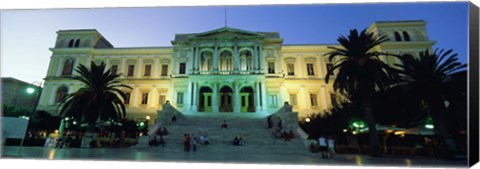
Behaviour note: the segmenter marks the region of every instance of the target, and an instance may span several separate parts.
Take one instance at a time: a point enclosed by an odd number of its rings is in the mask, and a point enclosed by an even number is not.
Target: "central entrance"
[[[200,103],[198,107],[198,111],[201,112],[212,112],[212,90],[208,87],[201,87],[199,93],[199,103]]]
[[[219,93],[220,103],[220,112],[233,112],[232,95],[233,91],[230,87],[226,86],[225,86],[221,88]]]
[[[254,97],[254,90],[250,87],[245,87],[240,90],[240,94],[241,108],[240,107],[241,112],[255,112]]]

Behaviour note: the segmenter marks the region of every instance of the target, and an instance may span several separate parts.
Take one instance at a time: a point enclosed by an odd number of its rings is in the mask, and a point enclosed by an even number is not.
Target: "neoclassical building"
[[[287,101],[293,106],[293,111],[298,112],[300,117],[305,117],[311,113],[321,112],[339,103],[339,98],[332,88],[332,83],[326,84],[324,80],[327,70],[333,67],[324,55],[329,51],[328,46],[340,46],[336,44],[314,44],[304,45],[284,44],[279,32],[256,32],[226,27],[200,33],[176,34],[169,47],[116,48],[95,29],[77,30],[58,30],[55,47],[51,48],[52,54],[41,98],[38,109],[46,110],[58,116],[58,100],[68,93],[75,92],[82,84],[67,78],[77,74],[74,70],[79,64],[89,65],[91,61],[98,63],[104,62],[116,73],[121,74],[121,81],[134,89],[124,91],[128,97],[125,101],[128,118],[143,119],[147,116],[156,117],[156,111],[162,109],[162,104],[168,101],[176,108],[184,113],[257,113],[267,115],[276,111]],[[390,21],[374,22],[367,30],[377,34],[389,36],[389,40],[374,50],[393,53],[408,53],[418,56],[418,52],[431,47],[436,42],[429,40],[425,27],[425,22],[421,20],[411,21]],[[392,65],[400,62],[394,58],[381,57],[385,62]]]

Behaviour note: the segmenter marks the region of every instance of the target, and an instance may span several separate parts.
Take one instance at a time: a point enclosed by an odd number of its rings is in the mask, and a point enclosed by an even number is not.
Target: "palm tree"
[[[103,62],[99,65],[97,65],[92,61],[90,69],[81,64],[77,67],[76,71],[79,75],[71,77],[72,79],[77,80],[83,83],[83,86],[76,92],[66,95],[61,101],[59,106],[61,107],[60,112],[60,117],[74,117],[74,119],[81,119],[82,122],[88,122],[87,133],[91,133],[94,131],[97,121],[100,120],[104,121],[107,120],[121,121],[126,115],[125,107],[123,102],[127,96],[118,88],[127,88],[132,89],[129,86],[122,84],[116,79],[121,75],[112,73],[111,69],[106,70],[106,66]]]
[[[378,138],[372,108],[372,98],[375,92],[386,89],[395,76],[395,70],[383,62],[379,58],[380,55],[388,55],[384,53],[375,51],[374,50],[375,47],[388,40],[388,38],[384,36],[377,36],[372,32],[367,32],[364,30],[359,33],[356,29],[352,29],[348,37],[341,35],[337,40],[340,44],[342,48],[333,47],[329,47],[332,51],[325,54],[328,58],[330,62],[334,61],[334,65],[332,69],[328,70],[325,81],[328,82],[333,72],[338,69],[338,73],[335,79],[333,86],[335,90],[340,92],[348,97],[352,102],[363,106],[366,121],[368,125],[370,145],[372,151],[371,156],[380,156]]]
[[[453,88],[452,86],[468,85],[464,82],[459,85],[455,79],[456,75],[466,74],[466,70],[467,64],[463,64],[457,60],[458,53],[452,54],[452,50],[444,51],[443,49],[439,51],[437,49],[432,53],[427,49],[420,53],[418,58],[411,55],[404,55],[400,57],[403,64],[397,64],[400,68],[400,73],[402,82],[401,85],[405,85],[406,89],[419,96],[423,102],[429,109],[430,114],[433,119],[435,127],[440,137],[440,143],[450,151],[454,150],[455,148],[452,144],[448,144],[452,139],[448,130],[447,122],[445,117],[448,115],[446,100],[447,101],[448,90]]]

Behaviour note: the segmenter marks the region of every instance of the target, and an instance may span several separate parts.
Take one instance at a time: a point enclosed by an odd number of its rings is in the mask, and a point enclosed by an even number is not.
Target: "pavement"
[[[248,147],[233,146],[228,150],[222,152],[202,151],[204,147],[199,147],[198,151],[194,152],[183,152],[181,145],[165,145],[168,146],[173,146],[177,147],[178,151],[172,151],[172,147],[168,148],[162,147],[126,148],[60,148],[38,147],[23,147],[19,156],[20,147],[16,146],[8,146],[2,147],[2,159],[25,159],[48,160],[94,160],[109,161],[152,162],[211,163],[236,164],[278,164],[315,166],[319,165],[338,166],[368,166],[373,167],[384,166],[393,167],[391,166],[406,167],[440,167],[467,168],[467,160],[444,160],[422,157],[372,157],[364,155],[346,154],[338,154],[330,159],[323,159],[319,153],[296,153],[292,154],[287,152],[283,153],[264,151],[246,152],[248,151],[236,151]]]

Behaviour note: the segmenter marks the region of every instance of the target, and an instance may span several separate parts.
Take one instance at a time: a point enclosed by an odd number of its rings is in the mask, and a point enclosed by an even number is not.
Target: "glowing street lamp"
[[[35,89],[31,87],[28,87],[26,91],[27,91],[28,94],[33,94],[35,91]]]
[[[433,129],[434,127],[434,125],[432,124],[425,124],[425,128],[429,129]]]

